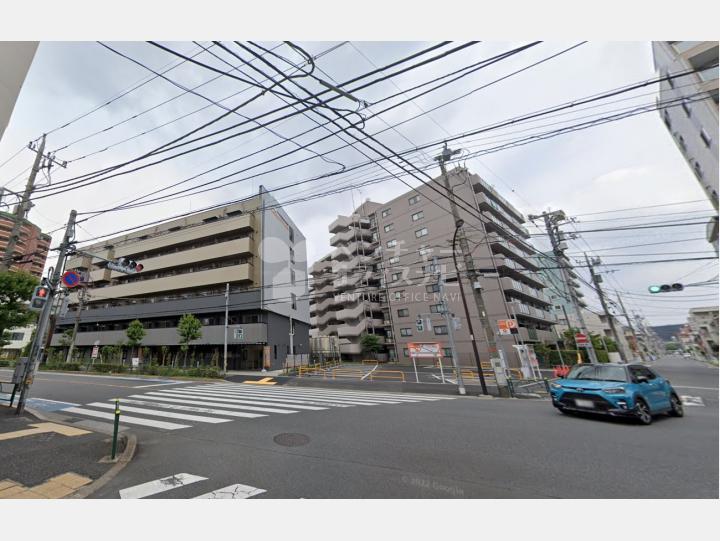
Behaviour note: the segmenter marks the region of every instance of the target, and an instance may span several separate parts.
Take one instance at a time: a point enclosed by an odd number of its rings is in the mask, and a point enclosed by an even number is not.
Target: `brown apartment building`
[[[71,329],[78,317],[80,322],[76,343],[81,359],[89,359],[94,345],[103,346],[127,342],[126,329],[131,321],[139,319],[147,331],[142,343],[156,359],[165,347],[173,357],[179,350],[178,321],[183,314],[193,314],[202,321],[202,338],[191,343],[195,361],[205,363],[222,357],[225,326],[225,290],[229,283],[228,318],[228,368],[240,370],[279,369],[292,349],[295,354],[309,353],[309,314],[305,238],[276,200],[261,187],[260,193],[239,203],[200,212],[80,248],[93,256],[80,255],[68,261],[67,268],[86,272],[89,280],[86,303],[78,315],[78,292],[70,294],[70,311],[58,322],[51,346],[60,346],[63,331]],[[142,272],[128,275],[106,268],[107,261],[130,257],[144,266]]]
[[[448,330],[442,313],[433,257],[437,257],[439,267],[449,280],[456,276],[451,245],[455,228],[449,202],[427,184],[383,204],[368,201],[358,207],[351,216],[340,216],[330,224],[331,244],[335,249],[311,267],[313,293],[310,307],[313,336],[338,335],[343,356],[350,359],[361,358],[360,338],[364,332],[380,335],[388,359],[410,362],[407,346],[408,342],[441,342],[449,359]],[[448,172],[454,195],[462,203],[459,209],[476,267],[486,272],[479,282],[498,345],[512,367],[520,364],[514,345],[557,341],[552,327],[556,320],[550,309],[552,302],[544,291],[545,283],[539,274],[534,249],[529,243],[523,215],[481,178],[462,167]],[[454,283],[446,283],[446,297],[450,312],[462,322],[454,335],[461,365],[474,365],[472,346],[458,286]],[[487,342],[483,337],[470,282],[463,280],[481,359],[489,359]],[[516,319],[519,329],[518,335],[499,336],[497,322],[501,319]],[[439,177],[430,184],[444,193],[445,188]],[[423,331],[417,331],[417,317],[423,318]],[[462,207],[475,209],[472,213]]]
[[[24,220],[15,250],[15,261],[11,267],[11,270],[25,271],[39,278],[42,276],[51,240],[49,235],[42,233],[39,227],[28,220]],[[14,215],[0,210],[0,254],[4,254],[14,223]]]

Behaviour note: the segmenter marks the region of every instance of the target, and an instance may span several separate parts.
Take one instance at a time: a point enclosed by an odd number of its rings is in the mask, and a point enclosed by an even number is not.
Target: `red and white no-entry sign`
[[[576,333],[575,336],[575,341],[577,345],[587,345],[588,343],[588,336],[582,333]]]

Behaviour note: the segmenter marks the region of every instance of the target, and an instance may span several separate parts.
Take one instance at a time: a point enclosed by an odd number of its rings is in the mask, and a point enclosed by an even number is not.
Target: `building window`
[[[443,305],[441,304],[436,304],[434,305],[430,305],[430,312],[433,313],[439,313],[437,314],[443,313]]]
[[[294,243],[294,231],[292,227],[290,227],[289,230],[289,238],[290,242]]]
[[[417,221],[423,218],[424,216],[424,215],[423,211],[420,211],[411,215],[411,217],[412,221]]]
[[[679,146],[684,153],[687,152],[687,148],[686,144],[682,135],[676,134],[677,141]]]
[[[416,196],[413,196],[408,199],[409,205],[413,205],[419,202],[420,200],[420,196],[418,195],[414,195]]]
[[[277,345],[274,345],[273,353],[275,361],[276,359],[277,361]]]
[[[673,79],[668,79],[667,81],[670,87],[673,88],[675,87],[675,84]],[[662,73],[661,71],[661,76],[664,78],[668,77],[669,73],[667,71],[663,71]]]
[[[687,117],[690,118],[691,116],[691,110],[689,105],[686,100],[683,100],[682,105],[682,107]]]
[[[712,142],[711,138],[704,129],[701,129],[700,133],[700,137],[707,148],[710,148]]]
[[[693,164],[693,168],[696,174],[699,179],[703,179],[704,177],[702,169],[700,164],[696,159]]]
[[[393,256],[395,257],[391,257],[388,261],[389,264],[393,265],[399,263],[399,256]]]
[[[452,348],[443,348],[443,356],[446,358],[452,358]]]
[[[295,286],[296,278],[294,269],[290,269],[290,277],[291,285]]]
[[[290,258],[290,263],[295,263],[295,253],[293,248],[291,247],[289,248]]]
[[[373,232],[372,235],[372,240],[373,242],[377,242],[378,238],[378,236],[377,232]]]
[[[401,279],[402,275],[401,271],[396,273],[392,273],[391,276],[391,281],[397,281]]]
[[[383,209],[381,213],[381,217],[384,218],[390,215],[391,213],[391,209],[389,208],[385,208],[387,209]]]
[[[421,267],[423,275],[424,274],[433,274],[437,273],[437,269],[438,270],[434,264],[429,264]]]
[[[397,245],[397,241],[396,239],[392,239],[394,240],[387,241],[386,246],[389,248],[395,247]]]
[[[448,333],[448,329],[446,325],[441,325],[439,326],[434,326],[433,329],[435,334],[438,335],[447,335]]]
[[[394,225],[392,223],[384,226],[384,230],[385,232],[389,232],[393,230]]]
[[[671,129],[672,127],[670,118],[669,114],[667,110],[664,110],[663,115],[663,119],[668,129]]]
[[[394,300],[398,300],[402,299],[404,294],[404,290],[400,290],[402,291],[397,291],[393,292],[393,297],[392,297]]]
[[[409,317],[409,309],[405,308],[401,309],[398,309],[397,312],[398,317]]]
[[[409,357],[409,349],[407,348],[403,348],[403,356],[405,357]]]
[[[415,234],[416,238],[420,238],[427,235],[428,233],[427,227],[426,229],[425,227],[415,231]]]
[[[429,254],[433,252],[433,249],[423,245],[419,250],[420,257],[421,256],[425,256],[423,255]]]
[[[15,332],[10,334],[10,340],[15,341],[22,341],[24,338],[25,334],[22,332]]]
[[[412,336],[412,329],[410,328],[401,328],[400,331],[400,335],[405,337]]]
[[[431,285],[427,285],[426,288],[427,293],[436,293],[440,291],[440,287],[439,284],[429,284]]]
[[[291,293],[291,305],[293,310],[296,310],[297,308],[296,295],[293,293]]]

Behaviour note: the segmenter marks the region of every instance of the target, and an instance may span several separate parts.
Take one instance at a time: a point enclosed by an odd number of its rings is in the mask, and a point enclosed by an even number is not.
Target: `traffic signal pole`
[[[78,310],[75,321],[73,329],[72,338],[70,345],[68,349],[68,353],[66,359],[66,363],[70,363],[72,359],[72,355],[74,350],[81,317],[87,292],[85,287],[81,287],[79,294],[79,299]]]
[[[71,210],[63,239],[60,245],[58,259],[49,281],[49,294],[38,319],[36,334],[31,346],[22,380],[20,387],[20,395],[16,411],[17,416],[23,413],[28,394],[42,353],[42,346],[45,334],[48,330],[50,316],[53,309],[53,300],[58,292],[60,280],[75,234],[76,210]]]

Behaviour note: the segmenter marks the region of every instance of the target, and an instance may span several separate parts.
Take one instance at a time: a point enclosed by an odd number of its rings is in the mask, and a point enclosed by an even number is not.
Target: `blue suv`
[[[682,417],[684,413],[681,400],[669,382],[644,365],[636,364],[619,365],[615,364],[581,364],[573,367],[564,379],[556,380],[549,385],[553,406],[564,413],[575,412],[586,412],[616,416],[633,417],[643,424],[650,425],[654,414],[666,413],[676,417]]]

